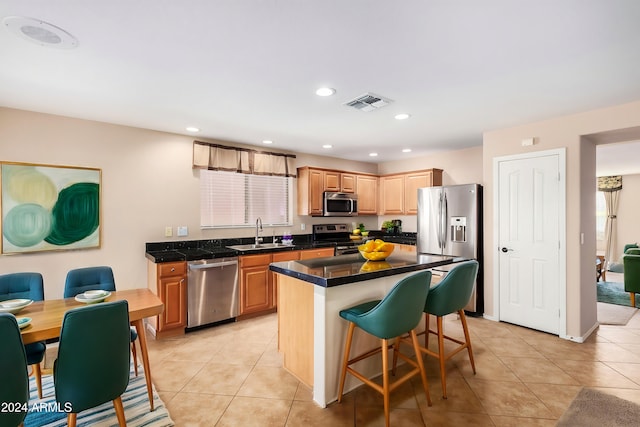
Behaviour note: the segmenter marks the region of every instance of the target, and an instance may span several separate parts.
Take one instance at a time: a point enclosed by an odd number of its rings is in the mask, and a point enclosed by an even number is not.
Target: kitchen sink
[[[280,243],[262,243],[257,245],[255,244],[235,245],[231,246],[227,246],[227,248],[240,251],[257,250],[261,250],[278,248],[283,247],[290,247],[294,245],[287,245]]]

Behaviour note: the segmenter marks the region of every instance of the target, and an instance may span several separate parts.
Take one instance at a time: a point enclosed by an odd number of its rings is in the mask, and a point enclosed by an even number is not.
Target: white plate
[[[103,301],[111,295],[111,292],[108,292],[104,295],[100,296],[96,298],[87,298],[84,294],[80,294],[75,297],[75,301],[81,302],[87,304],[102,302]]]
[[[83,294],[84,297],[88,299],[94,299],[106,296],[108,292],[109,291],[101,290],[92,290],[88,291],[85,291]]]
[[[32,319],[28,317],[19,317],[21,318],[16,318],[18,325],[20,329],[24,328],[30,324],[31,324]]]
[[[8,300],[0,302],[0,312],[6,312],[14,314],[18,313],[20,311],[29,305],[33,303],[33,300],[27,299],[11,299],[13,300]]]

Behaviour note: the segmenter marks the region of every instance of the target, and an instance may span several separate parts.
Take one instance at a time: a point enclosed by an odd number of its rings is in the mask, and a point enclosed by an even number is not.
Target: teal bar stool
[[[29,389],[29,382],[27,370],[27,359],[18,325],[15,317],[7,313],[0,313],[0,340],[2,347],[0,351],[0,403],[4,406],[0,413],[0,426],[20,426],[28,413]]]
[[[478,262],[474,260],[458,264],[435,286],[429,291],[424,308],[426,314],[425,323],[425,347],[419,348],[423,353],[439,359],[443,399],[447,399],[446,388],[446,377],[445,362],[459,352],[467,349],[472,369],[475,375],[476,371],[470,337],[464,311],[464,307],[468,304],[472,293],[478,271]],[[460,318],[465,338],[464,342],[444,334],[443,323],[443,316],[457,312]],[[430,333],[438,336],[438,353],[428,349],[428,342]],[[445,355],[444,341],[446,339],[459,345]],[[429,326],[429,318],[431,314],[437,317],[437,331],[432,331]],[[394,368],[396,358],[394,354]]]
[[[347,372],[351,374],[383,395],[385,420],[386,426],[389,426],[389,393],[414,376],[420,374],[428,403],[431,407],[431,402],[426,375],[415,329],[420,322],[430,285],[431,277],[431,271],[422,271],[399,281],[383,299],[366,302],[340,311],[340,316],[349,322],[338,394],[338,402],[342,401],[344,386]],[[409,332],[416,357],[415,361],[408,356],[398,352],[401,358],[414,367],[412,371],[390,384],[389,379],[389,371],[388,350],[390,346],[389,341]],[[381,386],[354,369],[351,365],[378,353],[382,353],[382,370],[383,382]],[[353,337],[356,326],[381,340],[381,346],[350,359],[350,354]]]

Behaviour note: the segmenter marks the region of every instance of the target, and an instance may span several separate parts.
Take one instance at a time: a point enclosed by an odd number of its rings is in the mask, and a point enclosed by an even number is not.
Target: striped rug
[[[151,413],[143,369],[139,368],[139,376],[134,375],[132,365],[129,384],[122,398],[126,420],[128,427],[155,427],[174,426],[167,409],[154,388],[153,393],[155,410]],[[29,406],[30,410],[24,422],[24,427],[66,427],[66,413],[56,411],[53,377],[52,375],[43,375],[42,380],[44,399],[37,399],[37,390],[34,378],[30,378],[30,397]],[[118,426],[118,421],[111,401],[97,407],[79,413],[77,419],[77,426]]]

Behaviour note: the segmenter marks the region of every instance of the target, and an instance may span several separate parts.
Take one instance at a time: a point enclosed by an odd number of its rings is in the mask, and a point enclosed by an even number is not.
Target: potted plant
[[[393,222],[389,220],[385,221],[383,221],[381,228],[383,232],[391,232],[391,231],[393,228]]]

